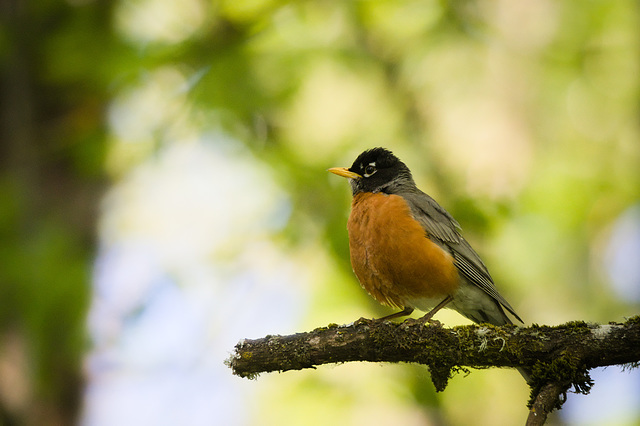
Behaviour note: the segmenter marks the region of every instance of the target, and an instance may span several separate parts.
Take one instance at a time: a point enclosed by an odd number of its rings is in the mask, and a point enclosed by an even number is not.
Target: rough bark
[[[592,324],[576,321],[557,326],[544,326],[534,325],[525,328],[513,326],[470,325],[446,328],[438,324],[423,325],[411,319],[401,323],[361,319],[351,324],[341,326],[334,324],[311,331],[285,336],[268,336],[254,340],[243,340],[236,345],[234,353],[226,362],[235,375],[252,379],[264,372],[299,370],[324,364],[354,361],[385,362],[412,362],[428,366],[436,390],[442,391],[455,373],[466,368],[525,367],[531,371],[531,398],[528,405],[531,411],[527,424],[543,424],[548,413],[561,407],[568,389],[572,387],[578,392],[587,394],[592,386],[588,371],[594,367],[623,364],[637,365],[640,360],[640,316],[635,316],[624,323]]]

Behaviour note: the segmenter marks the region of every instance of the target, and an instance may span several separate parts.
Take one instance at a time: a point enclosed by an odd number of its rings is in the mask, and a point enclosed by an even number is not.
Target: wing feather
[[[523,322],[505,298],[499,293],[487,268],[478,255],[464,238],[459,233],[460,226],[451,215],[432,198],[420,191],[402,195],[407,201],[415,218],[421,225],[429,237],[435,242],[448,249],[453,256],[455,265],[467,280],[474,284],[499,303],[521,322]]]

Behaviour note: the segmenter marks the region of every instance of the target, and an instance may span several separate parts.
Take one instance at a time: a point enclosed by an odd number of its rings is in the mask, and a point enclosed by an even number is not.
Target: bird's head
[[[365,192],[372,192],[370,193],[382,192],[391,194],[398,192],[403,189],[414,188],[415,185],[409,168],[390,151],[384,148],[374,148],[363,152],[356,159],[350,168],[338,167],[328,169],[328,171],[343,177],[349,178],[353,195]]]

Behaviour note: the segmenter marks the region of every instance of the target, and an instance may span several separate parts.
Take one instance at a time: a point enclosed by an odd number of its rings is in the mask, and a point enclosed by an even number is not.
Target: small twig
[[[563,386],[557,383],[551,383],[542,387],[535,399],[532,405],[526,422],[526,426],[540,426],[545,423],[548,415],[552,410],[562,404],[563,401],[566,397],[566,392],[569,386]]]

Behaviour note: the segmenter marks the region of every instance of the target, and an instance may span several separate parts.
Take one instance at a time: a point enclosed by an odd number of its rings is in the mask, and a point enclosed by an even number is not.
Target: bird
[[[427,313],[417,321],[426,324],[442,308],[450,308],[476,323],[487,323],[499,326],[513,323],[505,310],[521,323],[523,322],[508,301],[499,293],[485,264],[461,234],[461,227],[451,214],[431,197],[417,187],[409,168],[388,149],[378,147],[361,152],[350,167],[333,167],[327,171],[349,179],[353,198],[347,225],[352,268],[362,287],[376,300],[384,305],[402,310],[378,319],[387,320],[410,315],[416,309]],[[529,382],[529,373],[522,369],[521,373]]]

